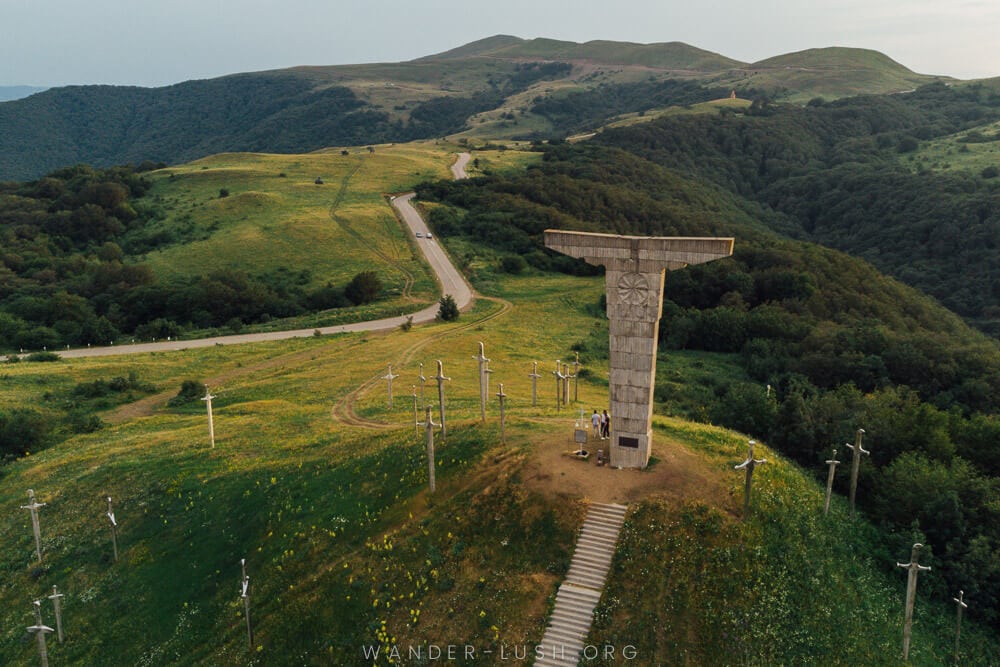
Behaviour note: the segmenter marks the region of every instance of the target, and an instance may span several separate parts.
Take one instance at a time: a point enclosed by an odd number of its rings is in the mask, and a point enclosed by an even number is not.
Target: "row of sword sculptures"
[[[64,640],[61,603],[64,594],[58,592],[58,585],[52,585],[52,595],[46,597],[53,601],[56,624],[55,630],[44,624],[42,617],[41,600],[33,601],[35,624],[26,630],[36,635],[40,659],[42,667],[48,667],[48,656],[46,642],[46,635],[55,632],[61,644]],[[38,562],[42,562],[41,537],[38,510],[48,504],[37,502],[33,489],[28,489],[30,504],[20,507],[30,512]],[[241,598],[243,602],[249,645],[253,647],[253,633],[250,619],[249,596],[249,578],[246,572],[246,560],[241,558],[242,579],[241,584]],[[118,539],[117,532],[118,524],[112,507],[112,498],[108,495],[106,515],[110,522],[114,562],[118,562]]]
[[[431,378],[437,381],[441,423],[434,423],[432,416],[432,405],[424,405],[425,418],[422,422],[417,419],[417,390],[414,384],[412,393],[415,429],[426,428],[429,482],[429,491],[436,492],[433,429],[440,426],[443,439],[447,436],[443,382],[452,380],[444,375],[442,363],[439,359],[437,374]],[[918,552],[924,546],[918,543],[913,545],[910,562],[896,565],[908,569],[903,641],[903,659],[908,659],[918,572],[932,569],[918,564]],[[57,629],[53,630],[42,622],[40,600],[34,600],[35,625],[28,627],[28,631],[36,634],[42,667],[48,667],[45,634],[56,632],[60,642],[64,639],[60,603],[62,596],[53,585],[53,595],[47,597],[53,601]],[[577,385],[580,363],[578,353],[575,360],[568,364],[557,359],[554,374],[556,385],[556,408],[568,404],[569,380],[574,379],[574,402],[577,402]],[[853,451],[849,493],[849,506],[851,518],[855,513],[855,500],[861,457],[871,453],[862,447],[863,429],[858,429],[855,445],[845,445]],[[755,459],[753,451],[756,442],[750,439],[747,459],[734,468],[746,471],[743,517],[749,514],[753,472],[756,466],[766,463],[766,459]],[[485,422],[489,374],[493,372],[489,367],[490,359],[485,356],[484,344],[480,341],[478,354],[473,357],[479,364],[480,406],[481,419]],[[28,489],[30,503],[22,508],[30,511],[39,564],[42,558],[38,510],[46,504],[36,502],[33,490]],[[249,643],[253,647],[253,636],[250,618],[248,587],[245,559],[242,560],[241,598],[243,602]],[[829,466],[823,514],[828,515],[836,466],[840,464],[834,448],[832,458],[825,463]],[[118,562],[117,523],[112,506],[112,499],[108,495],[106,515],[110,522],[114,559]],[[959,597],[953,599],[957,606],[957,619],[955,653],[957,661],[963,609],[969,607],[964,600],[964,591],[959,591]],[[205,397],[211,448],[215,446],[212,400],[215,396],[206,389]],[[505,442],[505,392],[501,382],[498,393],[500,412],[501,442]],[[387,381],[389,408],[393,407],[393,380],[399,378],[388,365],[388,374],[380,378]],[[537,372],[538,363],[534,362],[530,377],[532,381],[532,406],[537,406],[537,380],[543,376]],[[421,362],[419,375],[420,387],[420,401],[423,402],[423,389],[426,379]],[[569,372],[569,365],[573,365],[573,373]]]
[[[441,424],[433,422],[430,405],[425,405],[426,417],[424,423],[416,420],[417,393],[414,384],[414,414],[416,427],[424,426],[427,430],[427,438],[430,492],[435,492],[435,474],[433,428],[441,426],[442,437],[446,437],[443,382],[452,379],[443,375],[442,361],[438,360],[438,373],[434,378],[438,383],[441,419]],[[26,629],[36,635],[42,667],[49,666],[45,635],[56,632],[60,644],[64,641],[61,602],[64,595],[58,592],[57,586],[53,584],[53,594],[47,598],[53,601],[57,629],[45,625],[42,618],[41,599],[33,602],[35,624]],[[568,395],[568,381],[577,377],[580,364],[578,353],[573,364],[574,374],[568,372],[568,365],[557,360],[555,370],[557,405],[566,404]],[[28,489],[29,504],[21,507],[30,512],[38,562],[42,562],[41,538],[38,510],[47,504],[37,502],[33,489]],[[246,560],[241,558],[241,597],[243,604],[249,645],[254,646],[249,601],[249,578],[246,572]],[[481,416],[485,421],[485,408],[488,389],[489,360],[484,353],[484,344],[479,342],[479,355],[473,357],[479,361],[481,400]],[[117,521],[112,507],[112,498],[108,495],[106,515],[110,522],[114,560],[118,561]],[[211,394],[206,386],[206,394],[201,400],[206,401],[210,446],[215,447],[214,420],[211,400],[217,397]],[[505,420],[504,405],[505,395],[502,382],[497,395],[500,401],[501,423],[501,440],[505,442],[504,429]],[[537,405],[537,379],[541,377],[534,362],[532,375],[532,405]],[[389,406],[393,406],[392,381],[400,376],[393,374],[390,364],[387,376],[382,378],[388,380]],[[420,365],[421,399],[425,380],[423,373],[423,364]],[[576,386],[574,382],[574,401],[576,394]]]
[[[904,612],[903,643],[903,660],[907,662],[910,647],[917,578],[918,572],[931,570],[931,567],[920,565],[918,561],[919,550],[925,545],[917,543],[912,546],[910,562],[905,564],[897,562],[896,566],[907,569],[908,573]],[[859,428],[856,432],[856,440],[855,445],[845,444],[853,452],[849,491],[849,508],[851,519],[855,514],[855,499],[861,459],[862,455],[870,455],[870,451],[863,448],[862,440],[866,430]],[[753,452],[756,442],[750,439],[748,456],[746,460],[734,468],[746,470],[745,492],[743,517],[749,513],[753,470],[757,465],[766,463],[766,459],[755,459]],[[829,466],[823,514],[828,515],[836,466],[841,462],[836,459],[837,449],[833,449],[832,458],[824,462]],[[958,663],[962,615],[968,605],[964,600],[964,591],[960,591],[958,597],[952,599],[956,603],[957,611],[955,650],[955,662]]]

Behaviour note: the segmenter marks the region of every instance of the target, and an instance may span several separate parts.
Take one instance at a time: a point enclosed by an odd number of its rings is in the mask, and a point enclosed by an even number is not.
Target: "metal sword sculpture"
[[[29,489],[28,492],[30,503],[25,506],[21,506],[21,509],[25,509],[29,510],[31,518],[36,547],[36,554],[40,564],[42,560],[42,556],[40,540],[40,528],[38,516],[38,509],[46,505],[46,503],[37,503],[33,489]]]
[[[241,598],[243,602],[246,622],[249,646],[253,648],[253,637],[250,613],[250,603],[248,590],[249,588],[249,578],[246,573],[245,559],[241,559],[241,568],[242,572],[241,585]]]
[[[432,407],[428,405],[425,408],[426,414],[425,421],[418,424],[426,429],[429,484],[429,489],[431,493],[436,492],[434,447],[433,428],[441,424],[435,424],[432,419]]]
[[[479,365],[478,369],[479,375],[480,402],[481,414],[481,421],[485,422],[486,415],[485,413],[487,398],[487,371],[489,359],[485,357],[484,348],[484,344],[480,340],[479,345],[479,351],[478,355],[474,355],[473,359],[477,360]]]
[[[439,399],[439,408],[441,419],[441,433],[442,439],[446,439],[447,428],[446,425],[445,410],[444,389],[443,382],[452,379],[443,375],[443,368],[441,360],[437,360],[437,365],[438,369],[437,374],[434,378],[437,382]]]
[[[920,543],[915,543],[912,548],[910,563],[904,564],[897,562],[897,566],[908,570],[908,574],[904,615],[903,642],[903,661],[907,662],[910,645],[913,613],[917,581],[917,576],[920,571],[929,571],[932,567],[919,565],[918,560],[918,552],[924,546]]]
[[[505,404],[504,400],[507,396],[504,392],[503,383],[499,383],[499,392],[496,395],[499,401],[500,417],[500,423],[501,443],[506,445],[505,432]]]
[[[561,371],[561,360],[556,359],[556,370],[552,372],[555,377],[556,387],[556,406],[558,411],[562,403],[561,392],[561,388],[565,377]]]
[[[828,514],[831,499],[832,489],[835,473],[835,468],[841,462],[836,459],[837,451],[834,447],[831,460],[827,460],[826,463],[829,467],[824,507],[824,515]]]
[[[854,517],[856,492],[861,459],[861,455],[870,455],[870,451],[863,449],[862,444],[862,438],[866,431],[860,427],[856,433],[856,445],[846,444],[847,447],[851,449],[853,454],[849,494],[849,502],[850,514],[852,518]]]
[[[107,511],[106,515],[110,521],[111,527],[111,532],[113,545],[114,561],[118,562],[117,528],[117,524],[112,506],[112,498],[107,495]]]
[[[748,514],[750,506],[752,478],[753,471],[756,465],[766,463],[766,459],[754,460],[753,453],[755,443],[754,439],[747,442],[749,446],[748,454],[748,458],[742,463],[736,466],[735,469],[746,469],[745,486],[745,496],[743,512],[744,519]]]
[[[537,362],[533,362],[533,367],[532,372],[528,376],[532,382],[532,407],[537,407],[537,381],[541,376],[537,371]]]
[[[62,626],[61,609],[61,598],[65,596],[58,592],[56,584],[52,586],[53,594],[47,597],[53,602],[56,619],[57,636],[60,643],[62,643],[64,639],[64,635]]]
[[[399,375],[394,375],[392,372],[392,368],[390,363],[388,366],[388,371],[387,375],[380,378],[387,380],[388,384],[388,406],[391,410],[393,407],[393,399],[392,384],[393,380],[399,377]]]
[[[424,375],[424,365],[421,361],[419,364],[419,375],[418,377],[420,389],[420,403],[422,406],[425,402],[424,395],[424,386],[427,378]]]
[[[206,395],[201,400],[206,401],[209,435],[211,448],[215,448],[214,423],[212,401],[216,396],[210,394],[208,386],[206,384]]]
[[[956,603],[957,618],[956,627],[955,651],[955,655],[954,659],[956,664],[959,664],[960,649],[959,651],[960,641],[961,624],[964,609],[968,608],[968,604],[964,603],[964,591],[960,590],[959,597],[952,600]]]
[[[42,667],[48,667],[48,660],[45,635],[55,631],[43,623],[41,615],[41,604],[38,599],[33,602],[34,609],[35,625],[27,627],[28,631],[36,634],[40,659]]]

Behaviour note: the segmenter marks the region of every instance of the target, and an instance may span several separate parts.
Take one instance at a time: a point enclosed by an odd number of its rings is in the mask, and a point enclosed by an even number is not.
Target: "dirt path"
[[[567,454],[577,448],[568,436],[540,436],[532,439],[532,452],[526,463],[523,476],[526,486],[547,494],[581,496],[593,502],[626,504],[654,495],[680,500],[701,499],[718,506],[725,506],[729,491],[718,483],[717,476],[708,469],[702,459],[681,443],[657,434],[655,438],[654,453],[656,460],[646,470],[618,469],[596,465],[596,449],[603,448],[607,453],[607,441],[591,440],[586,448],[592,452],[589,460],[583,461]],[[558,423],[565,424],[567,418],[561,418]]]
[[[334,420],[350,425],[362,427],[380,429],[395,428],[399,425],[367,419],[358,415],[355,409],[356,403],[374,386],[382,380],[382,376],[376,375],[366,381],[335,404],[331,410],[331,416]],[[470,321],[458,327],[452,328],[429,337],[406,348],[392,364],[398,366],[402,366],[412,361],[418,352],[432,343],[480,325],[488,321],[506,314],[510,311],[512,305],[505,300],[492,297],[479,297],[502,304],[500,310],[475,320]]]

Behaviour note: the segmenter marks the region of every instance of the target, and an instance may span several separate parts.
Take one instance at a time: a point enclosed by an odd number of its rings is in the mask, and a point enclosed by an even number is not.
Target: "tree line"
[[[107,344],[126,336],[148,339],[178,336],[186,330],[225,327],[236,330],[245,325],[313,312],[368,303],[378,298],[383,287],[375,272],[361,272],[345,285],[317,285],[309,271],[283,268],[256,275],[236,270],[221,269],[198,275],[162,280],[145,264],[133,262],[128,249],[146,251],[178,240],[172,236],[162,238],[148,233],[147,226],[159,213],[142,199],[150,185],[142,173],[157,165],[147,164],[136,168],[118,167],[101,170],[83,166],[60,169],[35,182],[0,184],[0,351],[56,349],[68,345]]]

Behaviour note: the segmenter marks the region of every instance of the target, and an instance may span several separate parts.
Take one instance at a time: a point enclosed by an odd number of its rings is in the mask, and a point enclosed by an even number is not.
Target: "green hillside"
[[[688,659],[712,664],[858,662],[896,653],[904,582],[895,565],[919,539],[934,570],[922,577],[912,664],[939,664],[952,648],[950,599],[959,585],[975,605],[964,629],[964,657],[972,665],[996,662],[997,570],[989,555],[998,542],[995,392],[1000,365],[997,346],[927,299],[839,252],[775,237],[776,215],[706,179],[677,173],[622,149],[586,144],[554,144],[534,159],[483,153],[478,177],[465,182],[431,181],[420,188],[436,234],[488,298],[458,321],[380,335],[357,334],[119,358],[4,364],[0,386],[0,437],[7,446],[8,424],[59,424],[0,474],[0,568],[0,653],[17,665],[35,661],[34,643],[23,641],[32,605],[56,584],[65,595],[66,643],[49,642],[53,662],[109,664],[372,664],[363,651],[435,644],[530,647],[540,639],[588,500],[628,502],[633,508],[591,640],[635,647],[648,663]],[[565,457],[573,418],[607,400],[607,325],[600,304],[605,285],[589,268],[542,251],[537,240],[546,227],[673,235],[733,234],[739,239],[734,259],[669,274],[657,381],[655,462],[647,471],[611,471]],[[281,225],[269,208],[272,198],[292,209],[314,173],[343,181],[359,160],[383,160],[384,181],[370,179],[373,192],[440,175],[442,159],[432,147],[397,146],[359,155],[221,156],[155,173],[153,188],[172,217],[210,200],[219,230]],[[849,525],[838,497],[830,522],[819,521],[821,461],[862,422],[875,456],[864,464],[860,490],[864,517]],[[429,370],[438,358],[447,373],[448,439],[437,441],[437,493],[427,495],[424,435],[411,424],[420,362]],[[571,358],[577,351],[584,366],[577,405],[558,413],[540,382],[538,406],[531,406],[531,362]],[[481,424],[472,354],[481,340],[507,395],[507,444],[500,443],[495,402]],[[753,435],[772,445],[755,479],[755,511],[741,521],[741,476],[732,471]],[[190,378],[209,384],[214,394],[216,448],[208,448],[203,402],[165,403]],[[26,505],[28,487],[47,505],[42,510],[43,562],[37,565]],[[248,648],[239,593],[239,560],[247,558],[255,648]],[[112,562],[105,496],[114,498],[122,558]],[[381,377],[389,363],[401,376],[391,409]],[[392,240],[377,224],[358,225],[372,243]],[[852,630],[831,640],[831,621]],[[819,575],[830,593],[815,593]],[[842,470],[835,489],[847,489]]]
[[[823,97],[829,100],[854,95],[897,93],[909,91],[931,82],[950,78],[915,73],[882,53],[866,49],[830,47],[807,50],[776,56],[741,67],[739,71],[730,73],[720,78],[720,82],[727,81],[734,85],[749,86],[768,91],[774,98],[797,102],[805,102],[814,97]]]
[[[156,170],[68,168],[37,182],[0,187],[0,280],[0,351],[37,350],[203,335],[212,328],[229,332],[317,327],[417,311],[438,299],[435,283],[412,241],[396,217],[387,198],[418,178],[446,178],[453,147],[427,143],[320,151],[305,155],[221,154],[185,165]],[[376,282],[363,292],[350,287],[366,273]],[[498,160],[486,153],[480,162],[484,166]]]
[[[594,321],[590,305],[602,291],[601,279],[532,274],[489,282],[509,306],[481,306],[464,322],[378,336],[350,336],[148,356],[5,366],[4,398],[22,403],[128,369],[172,395],[180,379],[208,368],[215,398],[216,449],[208,449],[203,403],[159,409],[124,420],[104,412],[111,425],[7,466],[1,480],[0,561],[8,574],[0,588],[0,648],[13,664],[34,664],[35,644],[22,641],[34,599],[49,593],[54,583],[64,595],[65,644],[48,643],[53,662],[116,664],[366,664],[364,649],[457,644],[495,651],[483,664],[502,664],[496,653],[501,644],[529,649],[540,638],[588,497],[620,492],[635,504],[592,640],[637,647],[644,662],[670,661],[682,652],[719,664],[737,664],[726,636],[738,632],[741,659],[752,662],[868,656],[897,651],[903,581],[890,562],[906,556],[897,539],[884,542],[864,521],[849,528],[841,498],[829,522],[819,522],[820,488],[774,451],[756,477],[754,514],[744,523],[739,516],[741,477],[731,470],[744,454],[744,435],[657,417],[656,462],[648,472],[609,471],[562,457],[572,417],[546,406],[530,407],[529,362],[562,355]],[[441,358],[454,380],[447,385],[449,438],[436,442],[438,492],[427,495],[423,438],[406,425],[412,415],[409,399],[386,406],[384,386],[370,383],[390,361],[408,384],[416,381],[417,361]],[[933,577],[923,576],[912,664],[934,664],[950,650],[949,611],[935,601]],[[474,369],[467,353],[482,339],[508,395],[507,445],[500,445],[494,405],[486,425],[479,425]],[[829,614],[847,614],[851,635],[806,647],[808,637],[827,637],[830,618],[808,591],[817,571],[835,576],[829,583],[841,601]],[[647,608],[684,609],[691,593],[686,577],[698,576],[697,609],[730,611],[684,615],[684,627],[667,639],[653,639]],[[992,661],[999,649],[971,617],[964,629],[964,652],[971,663]],[[604,400],[607,373],[599,356],[580,355],[592,375],[580,384],[581,407]],[[42,503],[43,564],[38,567],[24,503],[29,485]],[[239,585],[241,558],[247,558],[255,648],[247,647]],[[121,557],[113,563],[104,496],[114,497]],[[673,553],[669,573],[655,554],[655,547]],[[642,581],[649,583],[642,595],[620,592]],[[675,355],[667,352],[660,363],[669,373]],[[559,310],[558,326],[546,314]]]
[[[0,105],[0,124],[7,129],[0,138],[0,180],[25,180],[80,161],[100,167],[151,160],[177,164],[220,152],[304,152],[335,145],[403,142],[458,134],[484,138],[533,139],[564,135],[585,123],[591,131],[623,114],[706,101],[735,89],[746,99],[762,97],[803,102],[819,96],[833,98],[861,93],[880,94],[912,89],[935,78],[915,74],[878,53],[856,49],[819,49],[778,57],[751,66],[680,42],[649,44],[596,41],[581,44],[541,38],[529,40],[499,35],[439,54],[404,63],[303,67],[186,82],[163,88],[76,86],[58,88]],[[533,111],[533,106],[573,93],[596,93],[583,114],[565,123]],[[657,87],[678,85],[678,80],[707,91],[700,98],[657,96]]]
[[[690,74],[713,72],[746,65],[735,60],[679,42],[644,44],[598,40],[580,43],[542,38],[524,40],[508,36],[499,35],[482,40],[433,56],[429,56],[420,60],[431,60],[482,57],[505,59],[524,58],[537,58],[602,65],[617,65],[642,66],[665,70],[690,70]]]

